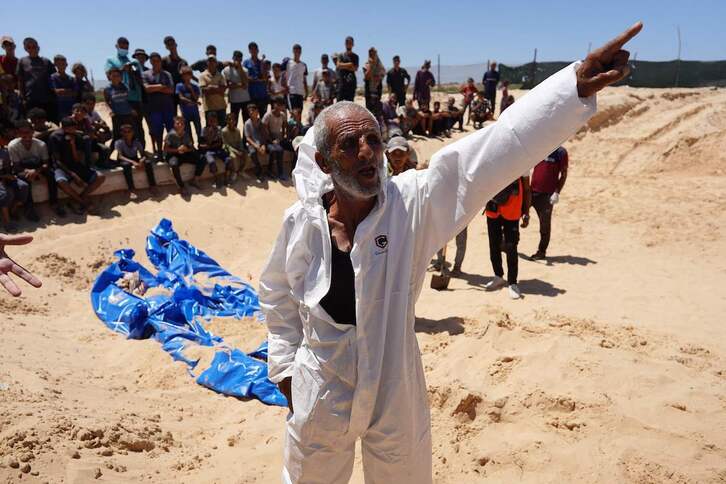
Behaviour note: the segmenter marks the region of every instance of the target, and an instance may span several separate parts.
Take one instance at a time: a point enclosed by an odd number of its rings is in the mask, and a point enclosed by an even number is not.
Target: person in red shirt
[[[485,205],[490,253],[490,258],[495,275],[493,279],[484,286],[487,291],[493,291],[509,285],[509,294],[512,299],[519,299],[522,295],[517,283],[518,273],[518,265],[519,219],[522,218],[522,229],[529,225],[529,210],[531,202],[531,194],[528,172],[499,192]],[[501,254],[502,250],[506,253],[507,265],[507,280],[503,278],[504,273]]]
[[[468,107],[469,111],[467,121],[467,125],[469,125],[471,120],[471,104],[473,100],[475,95],[478,91],[473,78],[468,78],[466,83],[460,86],[460,92],[463,96],[463,100],[462,119],[464,113]]]
[[[567,178],[568,162],[568,154],[565,148],[559,147],[545,159],[535,166],[531,179],[532,199],[532,205],[536,210],[540,225],[540,240],[537,252],[530,257],[536,260],[546,260],[546,252],[550,241],[551,231],[551,222],[553,206],[559,202],[559,195],[565,184]]]
[[[12,37],[4,36],[0,39],[1,46],[5,51],[5,55],[0,56],[0,65],[5,73],[13,76],[13,80],[17,83],[16,73],[18,61],[17,57],[15,55],[16,46]]]

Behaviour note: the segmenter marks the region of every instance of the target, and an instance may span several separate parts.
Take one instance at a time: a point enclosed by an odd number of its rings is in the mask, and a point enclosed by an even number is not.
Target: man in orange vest
[[[489,291],[500,289],[508,284],[509,295],[513,299],[521,298],[521,292],[517,284],[518,270],[518,256],[517,247],[519,240],[519,219],[522,218],[522,228],[527,227],[529,222],[529,210],[531,202],[531,193],[528,172],[506,187],[491,199],[485,207],[485,213],[487,217],[487,223],[490,253],[490,258],[495,275],[493,279],[485,285],[485,289]],[[505,281],[501,254],[502,250],[506,253],[507,265],[507,278]]]

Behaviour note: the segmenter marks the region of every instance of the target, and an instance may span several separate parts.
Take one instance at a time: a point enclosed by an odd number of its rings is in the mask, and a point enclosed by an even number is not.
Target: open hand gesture
[[[605,87],[622,79],[629,74],[630,68],[628,64],[629,52],[621,47],[640,32],[643,26],[642,22],[638,22],[624,32],[601,47],[590,53],[577,70],[577,88],[579,97],[589,97]]]
[[[43,284],[40,280],[10,258],[5,251],[5,246],[10,245],[24,245],[29,243],[33,240],[33,236],[25,235],[10,236],[8,235],[0,234],[0,284],[14,297],[20,296],[22,292],[8,274],[12,273],[24,280],[33,287],[39,288]]]

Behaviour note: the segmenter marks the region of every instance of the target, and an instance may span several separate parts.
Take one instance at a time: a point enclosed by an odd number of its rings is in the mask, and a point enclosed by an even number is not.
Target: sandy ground
[[[483,217],[471,224],[464,277],[453,280],[449,291],[438,293],[425,288],[417,306],[417,330],[426,370],[432,415],[435,482],[483,482],[704,483],[726,482],[726,271],[724,233],[726,225],[726,90],[661,90],[614,88],[600,96],[600,114],[567,144],[571,158],[570,176],[555,214],[549,264],[524,259],[536,249],[538,222],[522,232],[520,274],[524,300],[510,301],[505,292],[485,293],[482,286],[491,278]],[[130,247],[142,254],[146,232],[162,217],[170,217],[181,235],[208,252],[230,270],[256,283],[285,209],[295,198],[294,189],[277,184],[239,185],[220,193],[207,188],[187,201],[166,191],[159,197],[132,201],[122,194],[104,197],[102,216],[70,217],[57,224],[31,228],[37,241],[13,254],[44,278],[44,287],[15,300],[0,294],[0,479],[4,482],[225,482],[279,482],[285,410],[217,395],[196,385],[153,341],[127,341],[106,329],[94,316],[89,303],[89,285],[117,248]],[[254,349],[265,336],[264,327],[256,321],[215,321],[211,328],[244,350]],[[420,156],[427,158],[451,139],[416,141]],[[363,482],[359,455],[352,482]]]

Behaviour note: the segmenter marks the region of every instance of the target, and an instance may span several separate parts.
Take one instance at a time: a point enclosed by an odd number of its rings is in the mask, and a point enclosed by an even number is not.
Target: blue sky
[[[62,52],[70,62],[83,61],[100,79],[104,59],[114,53],[115,39],[122,34],[131,40],[131,49],[140,47],[165,53],[161,40],[169,33],[176,37],[182,55],[190,62],[201,58],[207,43],[217,44],[222,58],[229,58],[233,49],[241,49],[247,57],[247,42],[255,39],[268,58],[275,60],[290,55],[291,45],[298,41],[303,47],[303,59],[312,67],[317,66],[320,54],[341,51],[345,35],[354,35],[357,52],[364,58],[369,46],[376,46],[385,65],[389,67],[393,54],[400,54],[404,65],[419,65],[426,57],[434,60],[439,53],[443,65],[475,64],[494,59],[511,65],[529,61],[536,46],[540,60],[571,60],[585,56],[589,42],[597,46],[637,20],[644,20],[645,28],[629,47],[641,60],[668,60],[677,57],[676,26],[680,25],[683,40],[682,59],[713,60],[726,58],[726,1],[618,0],[590,2],[520,0],[516,2],[442,1],[294,1],[279,0],[258,2],[222,0],[212,2],[180,0],[160,2],[151,0],[93,1],[3,0],[3,35],[11,34],[19,45],[18,54],[24,55],[20,42],[24,36],[36,37],[46,58]]]

